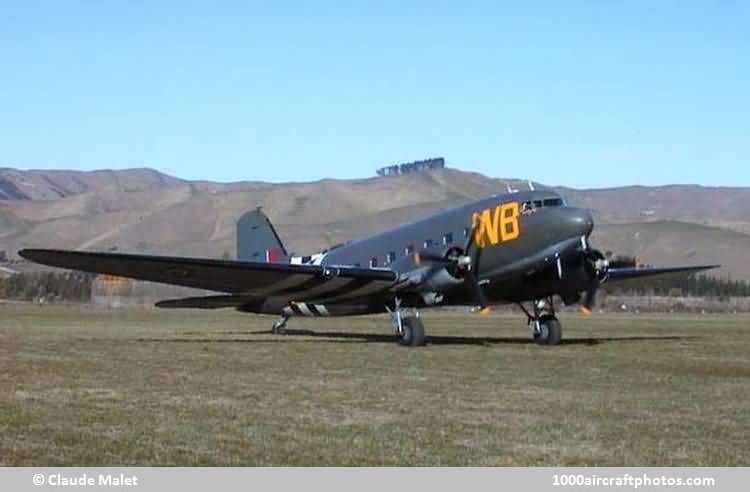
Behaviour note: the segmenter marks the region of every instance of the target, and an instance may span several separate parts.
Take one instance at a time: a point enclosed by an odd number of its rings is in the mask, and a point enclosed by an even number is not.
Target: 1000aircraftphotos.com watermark
[[[587,475],[583,474],[554,474],[552,484],[555,487],[561,486],[592,487],[630,487],[634,489],[656,487],[679,487],[683,486],[694,487],[715,487],[715,478],[711,477],[686,477],[688,478],[661,475],[659,476],[644,473],[638,476],[626,473],[620,476],[602,476],[594,474]]]
[[[59,473],[55,473],[47,475],[39,473],[33,475],[32,481],[35,486],[53,486],[70,487],[93,486],[128,487],[136,487],[139,485],[137,476],[133,475],[117,474],[102,474],[92,475],[84,473],[77,475],[66,475]]]

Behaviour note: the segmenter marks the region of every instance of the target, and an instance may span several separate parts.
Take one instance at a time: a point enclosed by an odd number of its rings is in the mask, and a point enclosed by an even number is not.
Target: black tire
[[[560,322],[555,316],[549,315],[544,315],[539,320],[541,333],[533,335],[535,342],[540,345],[557,345],[561,343],[562,335],[562,327]]]
[[[425,343],[425,337],[424,326],[420,318],[412,316],[402,318],[402,333],[398,339],[399,344],[406,346],[423,346]]]

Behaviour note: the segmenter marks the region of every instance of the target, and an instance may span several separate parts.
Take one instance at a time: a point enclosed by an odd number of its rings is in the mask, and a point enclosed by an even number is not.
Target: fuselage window
[[[374,257],[370,259],[370,268],[376,268],[378,265],[378,261],[377,257]]]
[[[552,199],[545,199],[543,202],[543,206],[546,207],[558,207],[563,205],[563,202],[561,198],[554,198]]]
[[[428,239],[424,241],[424,248],[429,248],[433,246],[433,244],[434,244],[432,239]]]
[[[358,262],[354,264],[355,269],[356,268],[360,268],[361,266],[362,265]]]
[[[391,263],[395,261],[396,259],[396,253],[394,252],[389,252],[386,259],[387,263]]]
[[[443,235],[443,244],[445,245],[452,244],[453,242],[453,234],[451,233],[447,233]]]
[[[413,254],[414,252],[414,246],[412,245],[407,245],[405,249],[405,256],[408,256]]]
[[[533,203],[534,207],[537,208],[541,208],[543,204],[541,200],[535,200]]]

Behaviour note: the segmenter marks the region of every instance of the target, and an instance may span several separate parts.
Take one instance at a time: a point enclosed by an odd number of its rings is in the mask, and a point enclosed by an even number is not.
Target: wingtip
[[[23,249],[18,251],[18,255],[23,258],[29,260],[31,260],[36,250],[32,249]]]
[[[71,268],[64,264],[59,264],[59,260],[62,258],[68,258],[78,252],[72,251],[55,249],[33,248],[26,248],[18,251],[19,256],[28,261],[45,265],[63,268]]]
[[[54,252],[54,250],[46,249],[29,248],[25,248],[18,251],[18,255],[23,258],[30,261],[37,261],[39,257],[45,253]]]
[[[712,270],[722,268],[722,264],[716,264],[712,265],[703,265],[694,267],[694,271],[696,272]]]

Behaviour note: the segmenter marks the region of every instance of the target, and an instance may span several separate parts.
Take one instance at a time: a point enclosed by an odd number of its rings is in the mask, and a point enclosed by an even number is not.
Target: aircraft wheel
[[[425,343],[425,335],[424,326],[420,318],[412,316],[402,318],[402,334],[400,335],[398,340],[399,344],[406,346],[423,346]]]
[[[562,337],[562,329],[561,324],[555,316],[549,315],[544,315],[539,319],[540,327],[539,333],[534,333],[534,339],[537,344],[542,345],[556,345],[560,344]]]

